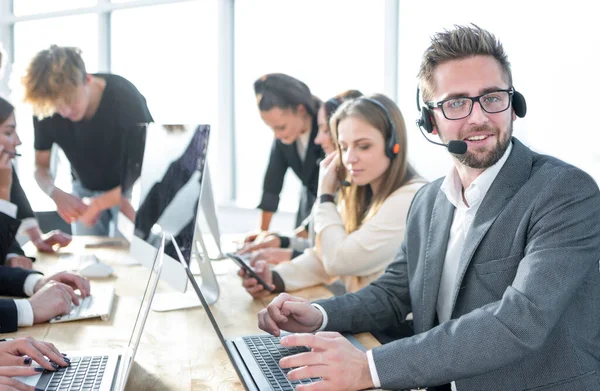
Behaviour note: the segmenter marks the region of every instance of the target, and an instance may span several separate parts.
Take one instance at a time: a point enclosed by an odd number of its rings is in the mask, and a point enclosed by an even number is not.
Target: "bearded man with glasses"
[[[454,165],[447,176],[424,186],[415,196],[407,220],[405,239],[392,263],[380,278],[358,292],[312,303],[283,293],[259,313],[259,328],[278,336],[282,330],[305,334],[287,335],[281,339],[282,346],[309,346],[312,351],[281,359],[280,366],[291,369],[288,379],[321,377],[322,382],[305,386],[301,390],[354,390],[370,388],[407,389],[429,386],[429,390],[488,391],[597,391],[600,387],[600,223],[600,193],[594,180],[581,170],[552,157],[535,153],[512,136],[512,122],[525,114],[523,97],[514,90],[510,66],[503,48],[494,35],[476,26],[459,26],[435,35],[424,54],[418,78],[432,132],[445,142],[456,140],[467,144],[467,154],[452,154]],[[363,353],[336,332],[353,333],[398,328],[412,311],[415,336],[394,341]]]

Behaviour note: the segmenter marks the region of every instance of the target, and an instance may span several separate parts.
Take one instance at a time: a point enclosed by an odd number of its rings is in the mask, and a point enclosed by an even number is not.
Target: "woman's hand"
[[[46,369],[52,371],[56,370],[60,366],[65,367],[69,365],[69,360],[65,358],[53,344],[36,340],[32,338],[29,337],[25,338],[19,338],[9,341],[4,341],[0,342],[0,367],[16,367],[20,366],[29,367],[34,359],[40,366]],[[7,376],[12,376],[8,373],[0,372],[0,375]],[[32,369],[30,374],[37,373]]]
[[[272,248],[279,248],[281,245],[281,241],[278,235],[269,234],[269,235],[256,238],[251,242],[245,243],[243,247],[239,251],[238,249],[238,254],[244,254],[257,251],[261,249]]]
[[[24,256],[18,255],[8,259],[6,265],[13,268],[20,268],[28,270],[31,270],[33,267],[33,263],[30,258]]]
[[[242,284],[248,293],[255,298],[262,298],[270,295],[271,293],[264,288],[257,280],[248,274],[246,272],[243,268],[238,271],[238,275],[243,278]],[[253,269],[260,277],[266,283],[274,290],[272,272],[269,268],[265,261],[259,261]]]
[[[44,252],[51,253],[55,252],[54,246],[57,245],[60,247],[64,247],[68,245],[72,240],[71,236],[59,230],[54,230],[49,232],[45,235],[42,235],[38,225],[27,230],[27,234],[32,242],[40,252]]]
[[[339,184],[337,175],[339,164],[339,155],[337,151],[335,151],[326,156],[320,163],[319,180],[318,190],[317,195],[328,194],[333,195],[338,190]]]
[[[270,248],[265,248],[253,252],[250,256],[250,262],[251,266],[255,266],[258,261],[263,260],[269,264],[276,265],[282,262],[291,261],[292,249]]]

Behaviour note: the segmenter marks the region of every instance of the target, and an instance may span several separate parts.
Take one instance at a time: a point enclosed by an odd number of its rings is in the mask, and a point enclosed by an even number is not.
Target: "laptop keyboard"
[[[108,356],[88,356],[84,357],[71,357],[71,366],[65,367],[60,367],[56,372],[44,371],[36,386],[38,388],[47,391],[66,391],[70,390],[95,391],[99,390],[108,360]]]
[[[289,348],[282,346],[279,342],[281,338],[268,335],[255,336],[243,337],[244,341],[250,350],[273,390],[282,391],[289,391],[294,390],[296,385],[313,383],[322,379],[320,378],[311,378],[291,381],[287,379],[287,373],[294,368],[282,369],[279,365],[280,358],[311,350],[307,347],[295,347]]]

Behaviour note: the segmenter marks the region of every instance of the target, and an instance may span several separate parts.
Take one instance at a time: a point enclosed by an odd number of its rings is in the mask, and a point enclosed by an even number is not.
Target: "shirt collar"
[[[302,158],[306,153],[309,142],[312,130],[313,129],[309,129],[302,134],[300,134],[296,141],[298,146],[298,150]]]
[[[492,166],[488,168],[479,175],[465,191],[465,196],[470,208],[477,206],[483,199],[500,171],[506,162],[512,150],[512,140],[507,149],[499,161]],[[449,202],[456,207],[462,206],[466,207],[462,197],[462,185],[457,169],[453,166],[449,173],[445,178],[440,189],[446,196]]]

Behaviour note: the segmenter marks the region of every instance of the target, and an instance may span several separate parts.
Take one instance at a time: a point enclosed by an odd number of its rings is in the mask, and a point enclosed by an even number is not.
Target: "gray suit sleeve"
[[[590,177],[575,168],[561,171],[546,187],[533,197],[534,207],[529,220],[528,241],[514,280],[504,293],[501,300],[489,304],[413,337],[395,341],[374,349],[373,357],[383,389],[403,389],[423,385],[442,384],[495,370],[521,359],[541,348],[546,342],[568,307],[591,273],[597,272],[600,249],[600,198],[597,186]],[[344,312],[351,313],[350,309],[346,307]]]
[[[327,313],[329,320],[325,330],[355,333],[369,331],[382,330],[399,325],[411,310],[406,258],[406,248],[404,242],[396,254],[394,262],[390,264],[383,275],[377,280],[357,292],[325,300],[316,301]]]

